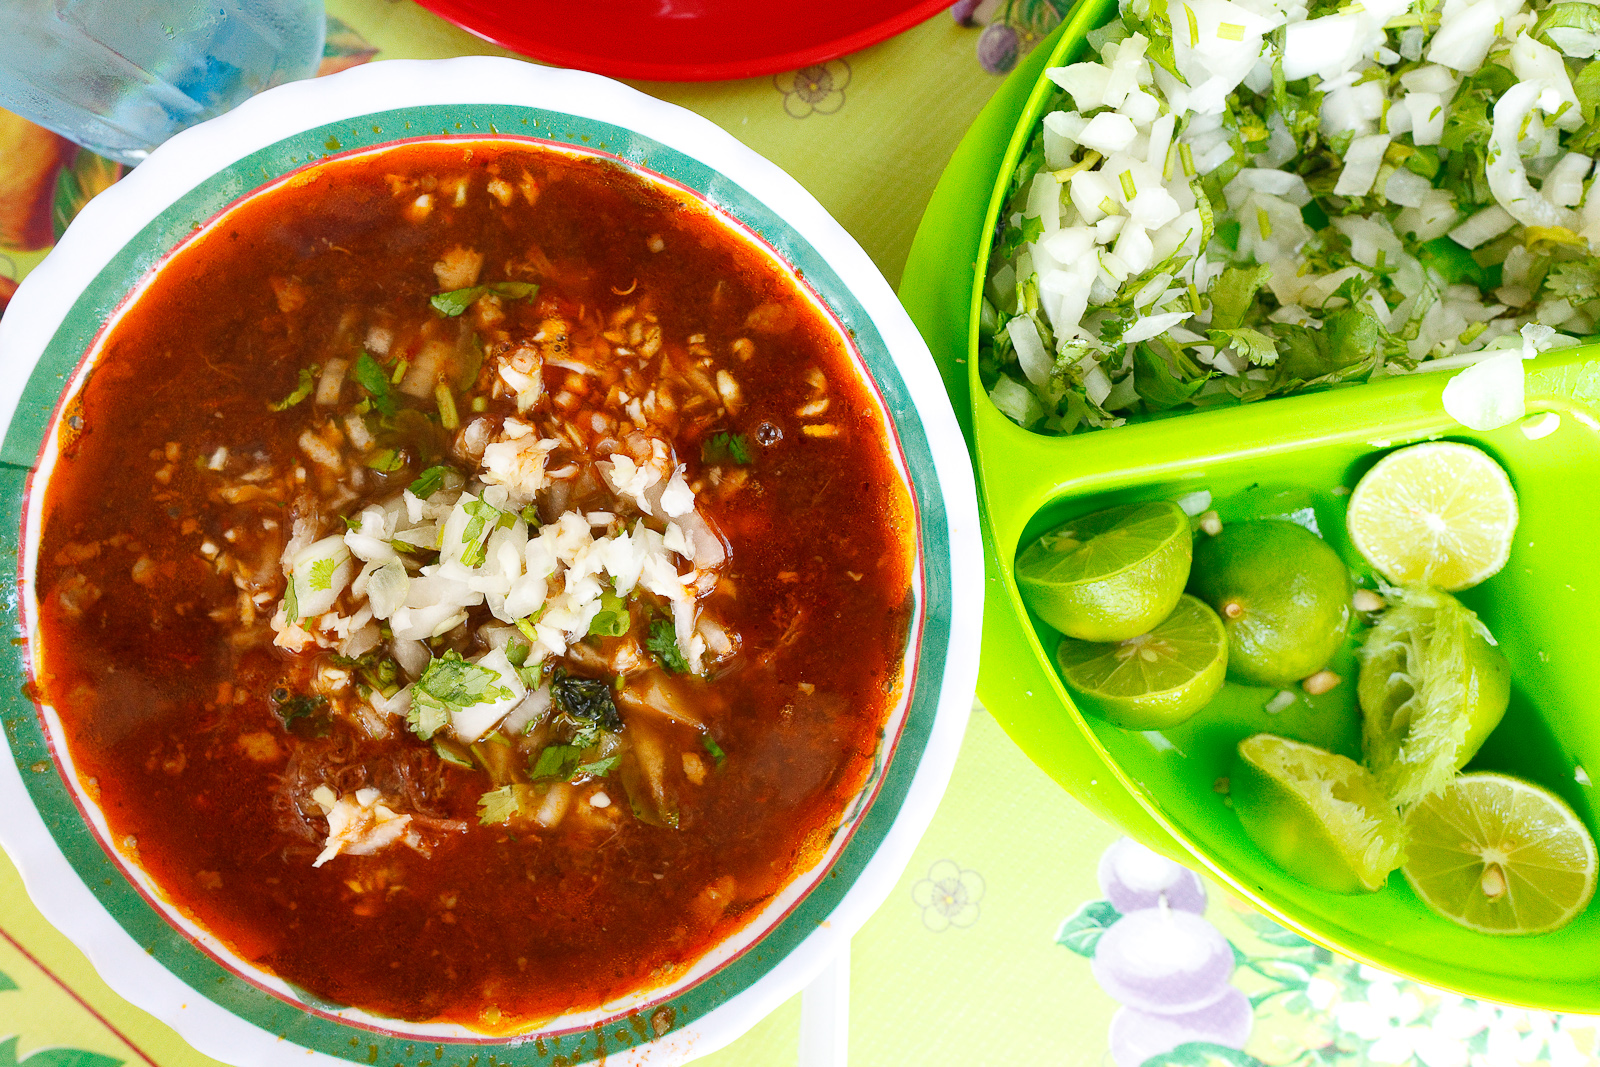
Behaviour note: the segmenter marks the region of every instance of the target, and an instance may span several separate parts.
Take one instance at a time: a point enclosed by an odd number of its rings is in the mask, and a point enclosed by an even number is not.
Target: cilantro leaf
[[[702,446],[702,461],[706,463],[730,462],[740,465],[748,465],[753,461],[747,438],[742,434],[719,432],[706,440]]]
[[[530,776],[535,780],[567,780],[579,766],[583,749],[574,744],[552,744],[545,747],[534,762],[530,769]]]
[[[513,696],[513,691],[500,683],[499,674],[494,670],[466,660],[453,650],[431,661],[413,688],[408,722],[415,733],[425,741],[443,727],[451,712],[482,703],[490,703]]]
[[[430,302],[434,309],[445,317],[457,317],[464,313],[485,291],[482,287],[470,287],[432,295]]]
[[[357,358],[351,369],[351,377],[370,394],[372,406],[383,416],[393,416],[398,408],[393,395],[389,372],[382,367],[371,355],[363,351]]]
[[[702,736],[702,744],[705,749],[719,767],[723,764],[726,758],[726,753],[708,733]]]
[[[1600,258],[1590,256],[1582,259],[1558,263],[1551,267],[1544,281],[1545,291],[1559,298],[1578,304],[1595,298],[1600,292]]]
[[[620,731],[623,725],[620,715],[616,708],[609,683],[603,680],[571,677],[563,671],[557,671],[551,681],[552,706],[570,721],[580,724],[590,724],[612,732]]]
[[[1231,347],[1251,364],[1257,366],[1271,366],[1278,361],[1278,351],[1272,339],[1249,326],[1230,329],[1213,329],[1208,332],[1209,338],[1215,345]]]
[[[674,625],[670,620],[658,619],[651,624],[646,641],[647,651],[670,673],[689,674],[689,664],[678,647]]]
[[[1134,348],[1134,382],[1137,393],[1152,410],[1165,410],[1188,402],[1210,377],[1209,372],[1189,380],[1182,380],[1175,375],[1168,363],[1147,344],[1141,343]]]
[[[286,731],[302,737],[326,737],[331,731],[332,717],[327,708],[328,702],[324,696],[292,693],[282,687],[273,691],[271,695],[274,712]]]
[[[1002,239],[1001,250],[1008,258],[1014,256],[1023,245],[1036,243],[1043,236],[1043,222],[1041,217],[1035,216],[1024,218],[1020,227],[1008,226]]]
[[[595,777],[604,777],[619,763],[619,757],[611,756],[593,762],[578,764],[571,777],[576,778],[580,776]]]
[[[445,317],[458,317],[483,295],[490,292],[511,299],[535,299],[540,287],[535,283],[509,282],[492,283],[435,294],[429,300],[435,310]]]
[[[449,720],[449,712],[447,708],[418,698],[414,689],[413,698],[407,714],[407,723],[412,732],[421,739],[428,740],[447,725]]]
[[[478,805],[480,825],[488,825],[503,824],[519,812],[521,805],[517,787],[513,785],[507,785],[481,795]]]
[[[364,465],[371,469],[386,473],[391,473],[405,466],[405,458],[394,448],[383,448],[375,452],[364,461]]]
[[[461,536],[462,550],[460,560],[464,566],[477,567],[487,560],[487,540],[498,527],[510,528],[514,524],[515,514],[501,510],[481,499],[472,499],[464,503],[464,509],[471,517]]]
[[[420,499],[426,500],[443,487],[445,476],[452,469],[444,465],[437,465],[426,469],[408,486],[408,491]]]
[[[1593,123],[1600,106],[1600,59],[1587,64],[1573,80],[1573,88],[1579,102],[1581,113],[1586,123]]]
[[[311,566],[307,583],[312,591],[326,591],[332,588],[331,578],[338,565],[338,561],[332,558],[317,559]]]
[[[298,373],[298,382],[296,388],[282,400],[268,404],[269,410],[276,412],[280,412],[300,403],[310,396],[315,387],[316,376],[319,372],[320,368],[315,365],[308,367],[301,367]]]
[[[631,618],[626,600],[614,593],[606,592],[601,595],[601,610],[596,614],[591,622],[588,632],[591,636],[621,637],[627,634],[631,627]]]
[[[1244,268],[1228,267],[1212,285],[1209,293],[1212,303],[1212,330],[1231,330],[1242,326],[1254,303],[1256,293],[1272,274],[1272,268],[1264,263]]]

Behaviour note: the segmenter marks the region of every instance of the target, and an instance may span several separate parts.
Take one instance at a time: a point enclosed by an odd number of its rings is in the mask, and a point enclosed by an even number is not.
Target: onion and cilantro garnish
[[[1453,415],[1476,428],[1506,417],[1492,400],[1529,354],[1594,334],[1600,313],[1600,194],[1590,194],[1593,153],[1600,144],[1600,8],[1581,3],[1529,4],[1513,0],[1374,0],[1306,5],[1290,0],[1128,0],[1117,19],[1087,37],[1098,58],[1046,71],[1061,91],[1016,170],[996,241],[985,293],[980,374],[997,408],[1022,426],[1052,435],[1118,425],[1131,417],[1236,402],[1419,371],[1457,369],[1496,359],[1461,378],[1485,380],[1446,399]]]

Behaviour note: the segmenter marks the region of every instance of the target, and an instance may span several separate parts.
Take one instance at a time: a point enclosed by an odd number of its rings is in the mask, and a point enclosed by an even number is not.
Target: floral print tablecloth
[[[910,865],[888,900],[852,943],[849,1052],[857,1067],[1028,1065],[1103,1067],[1307,1067],[1375,1063],[1444,1067],[1597,1066],[1596,1020],[1503,1008],[1440,993],[1342,959],[1277,926],[1192,874],[1172,869],[1090,815],[1023,757],[986,712],[975,710],[950,790]],[[952,150],[1005,71],[1060,20],[1068,0],[960,0],[951,12],[862,53],[775,76],[730,83],[638,86],[705,115],[796,176],[855,237],[894,283],[923,209]],[[76,949],[37,915],[10,863],[0,857],[0,1067],[204,1067],[208,1062],[162,1025],[111,993]],[[121,177],[121,169],[0,111],[0,308],[85,201]],[[404,0],[329,0],[329,34],[322,74],[381,59],[502,53]],[[729,1048],[701,1060],[708,1067],[787,1067],[797,1061],[801,1004],[796,996]],[[1127,982],[1128,949],[1142,929],[1166,936],[1181,930],[1197,977],[1150,976],[1138,989]],[[1172,885],[1164,896],[1130,895],[1117,872],[1128,866]]]

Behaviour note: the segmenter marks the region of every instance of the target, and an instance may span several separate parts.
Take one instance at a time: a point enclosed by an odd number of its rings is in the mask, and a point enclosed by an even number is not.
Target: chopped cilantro
[[[631,618],[626,600],[614,593],[607,592],[600,595],[601,610],[596,614],[591,622],[588,633],[592,636],[620,637],[626,635],[631,627]]]
[[[1216,330],[1231,330],[1243,325],[1254,302],[1256,294],[1273,272],[1269,265],[1260,264],[1244,268],[1228,267],[1210,288],[1213,311],[1211,327]]]
[[[542,523],[538,515],[537,508],[532,502],[523,508],[519,514],[522,519],[528,524],[531,529],[537,529],[541,527]]]
[[[583,749],[575,745],[565,744],[553,744],[545,747],[530,767],[530,776],[536,780],[565,780],[578,767]]]
[[[702,744],[705,749],[713,758],[717,766],[721,766],[724,762],[726,758],[726,753],[709,734],[702,735]]]
[[[1239,327],[1228,329],[1213,329],[1208,332],[1209,340],[1220,347],[1230,346],[1254,366],[1270,366],[1277,362],[1278,352],[1272,340],[1257,330],[1249,327]]]
[[[473,769],[475,764],[452,745],[445,742],[436,736],[433,740],[433,748],[436,754],[443,760],[448,763],[468,769]]]
[[[507,785],[481,795],[478,805],[480,825],[502,824],[518,813],[521,807],[519,791],[516,785]]]
[[[515,514],[503,511],[480,499],[466,501],[464,509],[471,517],[461,537],[463,548],[460,558],[462,564],[469,567],[479,566],[487,560],[487,541],[495,529],[501,527],[509,528],[514,524]]]
[[[315,387],[316,376],[319,372],[320,368],[315,365],[308,367],[301,367],[298,373],[298,382],[296,388],[282,400],[268,404],[269,409],[274,412],[279,412],[298,404],[310,396]]]
[[[458,317],[483,295],[490,292],[512,299],[535,299],[540,287],[534,283],[518,282],[498,282],[435,294],[429,301],[437,312],[446,317]]]
[[[412,732],[425,741],[430,739],[447,725],[449,718],[449,712],[447,708],[418,699],[414,690],[413,700],[407,714],[407,723]]]
[[[365,466],[384,473],[391,473],[402,468],[405,464],[405,459],[398,451],[392,448],[383,448],[373,453],[365,462]]]
[[[271,695],[274,712],[286,730],[301,737],[325,737],[331,732],[332,718],[327,708],[328,702],[324,696],[292,693],[284,688],[278,688]]]
[[[450,651],[431,662],[413,688],[409,722],[413,731],[425,741],[444,726],[451,712],[482,703],[489,703],[512,696],[514,692],[499,683],[499,676],[496,671],[465,660],[458,652]]]
[[[706,440],[702,446],[702,462],[709,463],[731,462],[740,465],[749,465],[753,460],[746,437],[742,434],[719,432]]]
[[[312,563],[308,580],[308,587],[314,591],[329,591],[332,587],[332,576],[338,565],[338,561],[330,557],[319,559]]]
[[[398,408],[392,392],[389,374],[368,352],[362,351],[351,368],[351,377],[370,394],[372,407],[385,416],[393,416]]]
[[[527,617],[516,619],[515,624],[519,630],[531,642],[539,639],[533,625],[543,613],[545,606],[541,606],[540,610]]]
[[[522,667],[531,651],[531,646],[515,639],[507,642],[504,650],[508,661],[513,667]]]
[[[580,776],[593,777],[604,777],[615,767],[619,760],[618,756],[611,756],[603,759],[578,765],[571,777],[575,778]]]
[[[603,729],[615,732],[622,729],[622,720],[616,708],[609,683],[599,679],[574,678],[559,669],[552,678],[552,706],[576,724],[594,724]]]
[[[436,465],[423,471],[419,477],[412,482],[408,489],[412,494],[420,499],[426,500],[443,487],[446,475],[451,469],[446,465]]]
[[[689,673],[689,665],[678,647],[674,624],[669,620],[659,619],[651,623],[646,642],[647,649],[665,669],[671,673]]]
[[[292,570],[287,580],[284,603],[285,603],[285,618],[289,623],[294,624],[298,622],[300,618],[298,605],[295,579]]]

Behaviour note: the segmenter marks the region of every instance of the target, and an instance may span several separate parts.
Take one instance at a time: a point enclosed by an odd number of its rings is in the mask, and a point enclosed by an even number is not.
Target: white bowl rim
[[[949,556],[949,620],[936,713],[919,763],[892,824],[852,885],[817,929],[757,980],[707,1013],[655,1041],[608,1053],[608,1062],[661,1064],[704,1055],[729,1043],[815,977],[886,898],[930,820],[954,766],[976,682],[983,590],[983,555],[970,462],[941,380],[924,343],[880,273],[857,244],[798,183],[709,121],[606,78],[503,59],[471,57],[436,61],[387,61],[269,91],[217,119],[177,135],[122,181],[89,203],[47,259],[24,281],[0,324],[0,345],[10,368],[0,380],[0,417],[8,428],[0,462],[14,470],[32,466],[34,451],[19,448],[14,425],[31,373],[85,288],[149,222],[220,170],[289,137],[339,122],[411,107],[486,105],[539,108],[631,130],[707,166],[777,216],[837,274],[883,340],[910,398],[919,419],[939,485]],[[295,1045],[234,1015],[170,973],[115,920],[68,862],[30,799],[17,759],[0,760],[0,800],[15,814],[0,822],[0,842],[18,867],[36,907],[85,952],[114,991],[169,1024],[202,1053],[243,1067],[264,1067],[292,1051],[333,1067],[350,1061]]]

